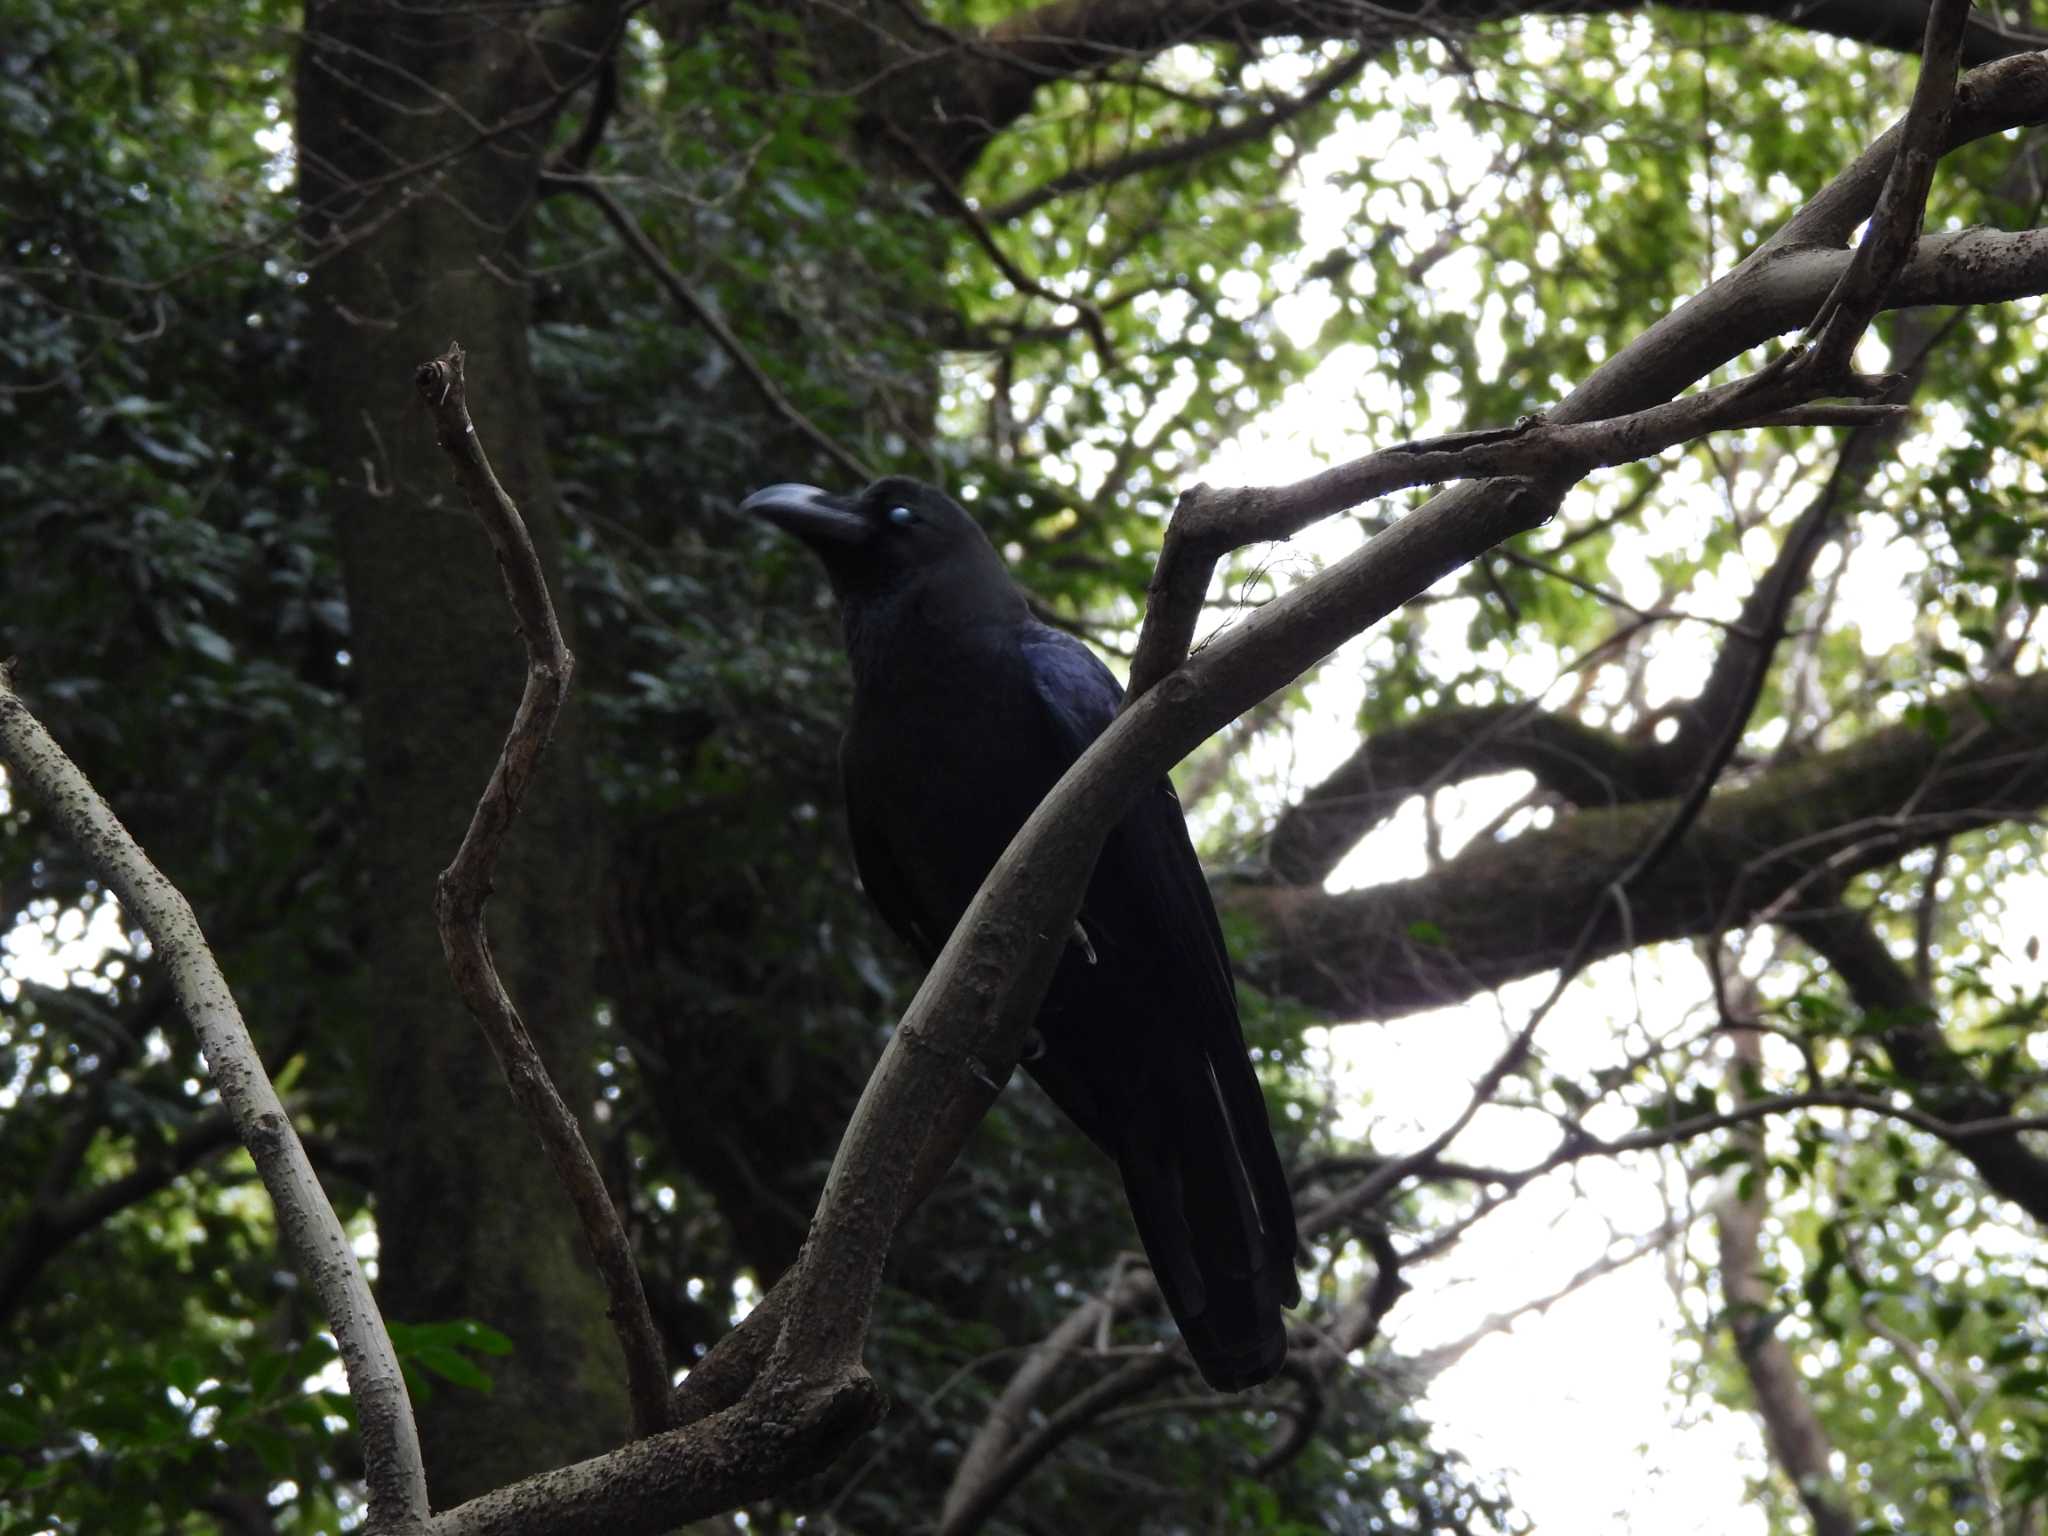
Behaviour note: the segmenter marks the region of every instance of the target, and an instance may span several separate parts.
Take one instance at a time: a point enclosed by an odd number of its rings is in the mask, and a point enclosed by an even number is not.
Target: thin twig
[[[543,191],[569,191],[593,203],[673,300],[710,334],[722,351],[744,373],[770,407],[833,462],[864,482],[875,477],[862,460],[809,419],[768,375],[728,323],[695,290],[662,253],[642,227],[604,185],[588,177],[543,171],[540,180]]]

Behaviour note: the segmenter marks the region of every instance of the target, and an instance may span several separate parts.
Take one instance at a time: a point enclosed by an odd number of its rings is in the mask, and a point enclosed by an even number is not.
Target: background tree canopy
[[[957,3],[733,4],[72,6],[5,0],[0,89],[0,646],[20,691],[194,904],[390,1316],[419,1411],[435,1508],[617,1446],[628,1433],[619,1357],[570,1211],[447,980],[428,905],[510,719],[521,667],[496,577],[411,392],[414,366],[461,339],[480,433],[533,528],[579,657],[578,690],[496,886],[492,926],[508,982],[600,1158],[673,1362],[699,1361],[795,1260],[842,1128],[917,977],[853,881],[833,760],[847,680],[818,572],[733,509],[758,484],[909,472],[956,488],[1054,619],[1127,662],[1167,513],[1198,477],[1296,479],[1329,458],[1554,410],[1611,417],[1754,369],[1815,314],[1865,216],[1819,197],[1908,107],[1927,3]],[[2015,63],[1959,102],[1916,257],[1857,355],[1910,418],[1718,434],[1583,479],[1549,520],[1462,568],[1200,749],[1179,775],[1242,971],[1244,1012],[1311,1242],[1289,1373],[1244,1400],[1202,1395],[1141,1282],[1114,1172],[1020,1079],[895,1243],[865,1352],[889,1413],[821,1470],[754,1494],[733,1525],[860,1531],[1516,1531],[1512,1489],[1417,1410],[1432,1366],[1382,1336],[1500,1211],[1599,1200],[1598,1166],[1660,1191],[1664,1216],[1615,1247],[1665,1256],[1682,1387],[1760,1415],[1773,1464],[1755,1492],[1770,1531],[2036,1532],[2048,1514],[2048,1086],[2040,808],[2048,799],[2042,313],[2048,41],[2021,0],[1976,8],[1963,61]],[[333,1353],[146,942],[41,809],[1,789],[0,1530],[321,1532],[362,1524],[362,1466]],[[1229,630],[1428,499],[1413,491],[1232,557],[1211,583],[1207,627]],[[1504,1019],[1473,1064],[1423,1057],[1442,1082],[1361,1081],[1342,1065],[1359,1030],[1442,1030],[1454,1004]]]

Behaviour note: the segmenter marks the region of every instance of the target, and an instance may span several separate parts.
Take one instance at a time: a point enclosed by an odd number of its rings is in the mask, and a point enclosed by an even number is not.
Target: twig
[[[1221,557],[1250,543],[1290,537],[1312,523],[1362,502],[1413,486],[1472,479],[1497,480],[1528,528],[1548,520],[1570,486],[1594,470],[1646,458],[1700,436],[1778,419],[1819,393],[1874,392],[1889,385],[1889,378],[1847,381],[1789,377],[1782,368],[1773,376],[1755,375],[1617,417],[1579,423],[1529,417],[1515,425],[1405,443],[1348,462],[1285,488],[1214,489],[1199,484],[1179,497],[1148,590],[1148,610],[1132,666],[1126,706],[1180,664],[1189,650],[1210,576]],[[1897,413],[1894,406],[1857,404],[1831,407],[1831,423],[1884,420]]]
[[[1124,1268],[1103,1293],[1083,1303],[1032,1348],[990,1410],[963,1455],[943,1501],[940,1523],[942,1531],[951,1527],[995,1474],[1026,1424],[1032,1406],[1058,1369],[1081,1351],[1092,1334],[1151,1290],[1149,1270]]]
[[[1016,1447],[1015,1451],[943,1519],[937,1536],[967,1536],[978,1529],[1014,1487],[1061,1444],[1112,1407],[1130,1401],[1169,1376],[1188,1368],[1189,1362],[1181,1349],[1153,1353],[1131,1362],[1068,1401]]]
[[[467,500],[489,535],[528,656],[527,682],[507,740],[454,860],[436,881],[435,910],[448,967],[465,1004],[484,1032],[515,1099],[531,1121],[580,1220],[608,1296],[608,1310],[624,1356],[636,1432],[643,1437],[668,1426],[669,1384],[665,1359],[627,1238],[574,1115],[563,1102],[493,965],[483,920],[498,855],[538,766],[569,686],[574,663],[559,629],[536,553],[516,507],[496,480],[467,411],[461,347],[453,342],[446,354],[416,370],[415,381]]]
[[[570,191],[593,203],[673,300],[700,324],[760,393],[769,406],[827,457],[861,481],[873,479],[873,472],[855,455],[809,419],[767,374],[733,329],[694,289],[666,258],[641,226],[602,184],[585,176],[543,171],[539,178],[543,191]]]
[[[317,1297],[339,1350],[360,1425],[372,1525],[394,1531],[415,1527],[429,1516],[428,1492],[413,1411],[388,1333],[345,1230],[328,1202],[187,900],[144,854],[90,783],[29,711],[0,667],[0,753],[14,776],[34,790],[144,929],[199,1040],[217,1090],[271,1197],[281,1233],[297,1270]]]
[[[1238,122],[1070,170],[984,212],[990,224],[1007,224],[1060,197],[1157,169],[1201,159],[1241,143],[1264,141],[1279,126],[1326,100],[1356,77],[1373,56],[1371,49],[1359,46],[1306,84],[1302,91],[1265,111],[1248,115]]]
[[[918,140],[891,124],[889,134],[918,164],[953,216],[961,221],[1001,273],[1020,294],[1038,297],[1057,306],[1072,306],[1093,343],[1104,372],[1115,367],[1115,351],[1108,334],[1101,307],[1086,296],[1070,296],[1049,288],[1022,269],[1003,247],[985,219],[966,198],[947,171]]]

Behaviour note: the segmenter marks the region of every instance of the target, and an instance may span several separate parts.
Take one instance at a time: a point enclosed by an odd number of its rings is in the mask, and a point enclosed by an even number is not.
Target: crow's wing
[[[846,743],[842,743],[841,774],[855,863],[863,888],[892,930],[928,964],[935,960],[950,930],[944,927],[934,934],[930,915],[919,913],[910,882],[892,850],[883,808],[873,797],[879,787],[866,776],[851,770]]]
[[[1074,1048],[1122,1057],[1127,1064],[1120,1093],[1096,1064],[1069,1075],[1081,1104],[1076,1119],[1118,1158],[1140,1231],[1165,1294],[1206,1375],[1219,1385],[1242,1385],[1272,1372],[1285,1348],[1276,1310],[1300,1297],[1293,1265],[1296,1235],[1291,1193],[1275,1149],[1264,1098],[1243,1042],[1227,949],[1176,796],[1165,780],[1144,795],[1108,837],[1086,893],[1081,920],[1100,965],[1083,969],[1068,955],[1060,993],[1084,1038]],[[1076,640],[1050,628],[1031,626],[1021,646],[1048,719],[1076,757],[1115,717],[1122,693],[1104,665]],[[1048,1059],[1040,1076],[1052,1088],[1066,1064]],[[1111,1032],[1130,1041],[1123,1051],[1096,1043]]]

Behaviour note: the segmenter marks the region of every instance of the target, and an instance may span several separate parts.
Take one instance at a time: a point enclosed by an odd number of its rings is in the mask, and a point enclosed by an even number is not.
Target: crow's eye
[[[917,521],[916,513],[906,506],[898,505],[890,508],[886,515],[889,521],[896,526],[907,526]]]

